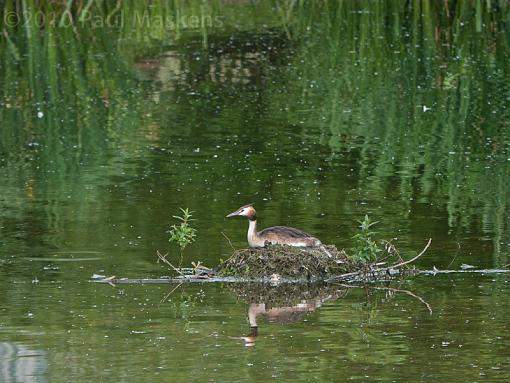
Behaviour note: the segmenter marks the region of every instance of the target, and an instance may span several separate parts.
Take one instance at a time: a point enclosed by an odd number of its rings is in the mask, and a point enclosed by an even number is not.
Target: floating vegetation
[[[231,257],[219,265],[218,274],[222,276],[233,276],[245,278],[276,278],[280,277],[287,278],[300,278],[310,280],[321,279],[328,276],[346,273],[360,266],[359,262],[352,261],[343,250],[337,250],[335,246],[327,246],[326,249],[330,254],[319,248],[294,247],[283,245],[271,245],[263,248],[249,248],[236,250]]]
[[[424,254],[430,244],[430,238],[427,245],[418,255],[407,261],[402,260],[393,246],[386,246],[383,252],[380,248],[381,254],[378,258],[371,262],[360,261],[348,256],[344,250],[338,250],[333,246],[325,246],[327,252],[319,248],[303,248],[279,245],[262,248],[252,248],[236,250],[230,258],[219,265],[217,269],[218,275],[223,277],[230,276],[238,278],[266,278],[276,283],[282,279],[298,279],[310,281],[345,282],[364,282],[389,279],[399,276],[414,274],[418,272],[409,265]]]

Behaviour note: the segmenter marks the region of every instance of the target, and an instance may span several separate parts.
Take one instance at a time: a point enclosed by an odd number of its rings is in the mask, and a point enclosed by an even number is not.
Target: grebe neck
[[[249,226],[247,236],[248,242],[251,247],[259,246],[258,245],[258,233],[256,228],[257,224],[257,223],[256,219],[250,219],[249,222]]]
[[[256,225],[257,227],[257,221],[255,220],[249,220],[248,236],[250,236],[255,237],[257,234]]]

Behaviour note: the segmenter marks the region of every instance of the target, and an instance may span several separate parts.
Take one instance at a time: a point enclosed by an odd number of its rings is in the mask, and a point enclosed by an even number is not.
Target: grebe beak
[[[236,211],[231,213],[226,216],[226,218],[229,218],[237,216],[240,214],[240,210],[236,210]]]

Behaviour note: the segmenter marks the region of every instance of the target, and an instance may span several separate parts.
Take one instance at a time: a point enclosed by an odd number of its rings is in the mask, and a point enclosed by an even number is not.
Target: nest
[[[195,265],[193,269],[176,268],[167,259],[167,254],[163,255],[157,252],[159,260],[168,265],[180,275],[167,281],[183,283],[187,282],[208,280],[236,282],[307,282],[369,282],[387,280],[391,280],[397,277],[405,277],[420,272],[409,265],[423,255],[431,244],[430,238],[424,249],[416,256],[408,260],[403,260],[393,246],[386,246],[381,256],[370,262],[357,260],[347,256],[344,250],[339,250],[334,246],[322,246],[314,248],[288,246],[284,245],[270,245],[263,248],[251,248],[236,250],[231,257],[213,269]]]
[[[293,278],[312,280],[322,280],[330,276],[348,273],[359,269],[363,266],[349,258],[343,250],[337,250],[335,246],[325,246],[321,248],[314,248],[296,247],[281,245],[272,245],[262,248],[251,248],[236,250],[230,258],[219,265],[217,269],[218,275],[242,278],[268,278],[272,277]]]

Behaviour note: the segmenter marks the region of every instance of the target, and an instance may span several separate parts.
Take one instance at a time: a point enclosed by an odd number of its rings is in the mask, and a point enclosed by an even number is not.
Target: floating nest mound
[[[276,284],[280,282],[330,282],[351,283],[381,281],[415,274],[420,271],[409,265],[425,253],[431,242],[430,238],[424,249],[416,256],[408,260],[403,260],[394,246],[386,242],[385,250],[380,250],[380,255],[370,262],[354,260],[346,254],[344,250],[339,250],[334,246],[323,246],[316,248],[295,247],[283,245],[272,245],[262,248],[251,248],[236,250],[231,257],[213,269],[195,265],[193,269],[176,268],[167,259],[167,254],[163,255],[157,252],[158,259],[169,266],[180,275],[172,280],[179,283],[203,280],[237,282],[270,282]]]
[[[217,271],[219,276],[231,276],[241,278],[286,278],[314,280],[323,280],[331,276],[344,274],[361,269],[365,264],[353,261],[343,250],[337,250],[335,246],[324,246],[324,248],[308,248],[279,245],[272,245],[262,248],[251,248],[236,250],[230,258],[219,265]]]

